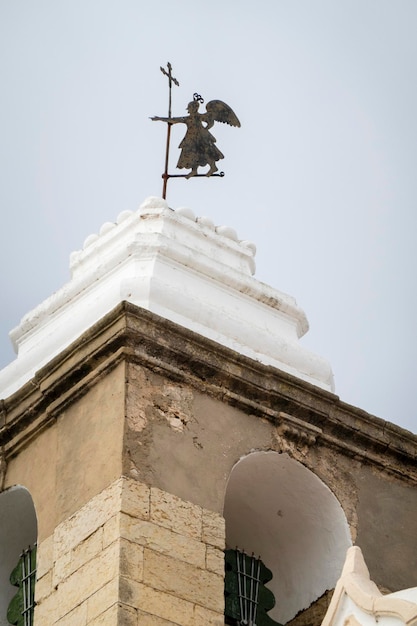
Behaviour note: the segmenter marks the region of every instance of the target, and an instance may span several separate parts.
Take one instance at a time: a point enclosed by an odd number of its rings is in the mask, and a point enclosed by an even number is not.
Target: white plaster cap
[[[283,370],[327,390],[333,390],[333,378],[330,366],[326,361],[303,348],[297,340],[309,329],[306,317],[293,298],[254,279],[256,246],[246,240],[240,240],[234,229],[223,225],[216,226],[208,217],[199,218],[188,208],[170,209],[166,200],[149,196],[136,212],[122,211],[115,222],[106,222],[97,233],[87,236],[82,250],[70,254],[70,281],[22,319],[21,324],[10,333],[18,358],[0,372],[0,397],[7,397],[27,381],[44,365],[123,300],[140,306],[250,357]]]

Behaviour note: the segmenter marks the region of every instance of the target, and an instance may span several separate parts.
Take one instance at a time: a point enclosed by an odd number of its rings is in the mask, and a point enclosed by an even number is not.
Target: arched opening
[[[23,487],[17,486],[0,493],[0,626],[8,626],[8,621],[6,616],[8,607],[11,600],[16,593],[16,588],[10,584],[9,578],[12,571],[15,567],[23,550],[35,544],[37,539],[37,520],[34,505],[29,492]]]
[[[269,613],[270,617],[284,625],[300,611],[307,608],[328,590],[333,589],[340,575],[348,547],[352,544],[348,524],[342,507],[332,492],[315,474],[287,455],[274,452],[255,452],[243,458],[234,466],[228,482],[225,499],[224,514],[226,521],[226,543],[229,548],[237,547],[260,557],[274,575],[268,586],[275,595],[276,605]]]

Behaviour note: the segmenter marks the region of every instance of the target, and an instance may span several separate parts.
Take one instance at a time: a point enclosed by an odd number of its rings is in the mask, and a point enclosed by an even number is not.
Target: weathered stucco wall
[[[311,470],[329,487],[341,504],[349,523],[352,539],[361,545],[376,582],[391,590],[417,585],[417,575],[410,556],[417,553],[417,542],[414,523],[417,518],[417,490],[414,484],[406,482],[370,465],[364,460],[357,459],[323,443],[288,437],[281,424],[240,410],[216,398],[208,396],[183,383],[173,381],[135,364],[130,364],[128,370],[128,387],[124,473],[222,514],[227,481],[234,464],[242,457],[255,450],[285,452]]]
[[[361,549],[373,580],[378,586],[394,591],[417,586],[417,548],[416,544],[417,506],[417,490],[416,486],[405,484],[398,480],[377,474],[370,468],[363,468],[362,474],[359,481],[358,498],[358,525],[357,544]]]
[[[135,364],[130,364],[128,370],[128,388],[124,469],[125,473],[219,513],[223,513],[224,497],[227,480],[234,463],[248,451],[248,440],[263,448],[271,445],[271,428],[267,421],[253,418],[216,399],[209,397],[187,385],[167,379]]]
[[[37,514],[39,539],[49,536],[57,525],[73,513],[92,497],[121,475],[121,461],[124,413],[125,364],[121,363],[104,377],[101,378],[80,397],[70,403],[54,417],[53,421],[14,456],[9,459],[4,484],[5,488],[15,485],[24,485],[32,495]]]
[[[386,589],[394,590],[417,585],[417,575],[413,563],[417,545],[414,528],[417,517],[417,490],[415,486],[370,465],[367,461],[353,458],[317,439],[286,430],[282,424],[236,408],[215,397],[209,396],[182,382],[172,380],[136,364],[130,364],[127,371],[128,387],[124,469],[125,474],[221,514],[229,475],[238,460],[255,451],[273,451],[286,454],[309,469],[328,486],[340,503],[348,521],[352,540],[362,547],[376,581]],[[317,576],[318,564],[305,562],[305,567]],[[320,605],[320,615],[324,615],[326,604]],[[268,564],[268,554],[263,553],[262,557]],[[288,541],[297,540],[289,536]],[[398,550],[394,557],[392,550]]]
[[[186,384],[173,381],[135,364],[130,364],[128,370],[128,390],[124,471],[130,474],[173,493],[219,512],[223,511],[226,486],[232,468],[239,459],[254,450],[270,450],[289,453],[291,457],[303,463],[326,483],[342,504],[351,525],[352,533],[356,532],[357,484],[363,470],[360,462],[344,456],[317,442],[311,445],[292,441],[283,434],[281,426],[268,419],[242,411],[216,398],[207,395]]]

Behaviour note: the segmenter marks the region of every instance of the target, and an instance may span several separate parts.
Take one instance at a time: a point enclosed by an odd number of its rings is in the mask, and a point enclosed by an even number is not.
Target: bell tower
[[[34,626],[220,626],[230,619],[225,612],[225,549],[239,549],[260,558],[273,577],[265,584],[275,597],[275,606],[267,609],[271,623],[319,626],[343,566],[347,549],[354,543],[361,547],[375,583],[389,591],[417,585],[413,561],[417,548],[415,521],[417,514],[417,437],[341,401],[334,392],[332,371],[326,360],[304,349],[298,340],[309,329],[306,317],[293,298],[255,280],[255,245],[239,238],[235,231],[185,209],[171,210],[163,199],[148,198],[137,212],[124,212],[85,240],[83,249],[70,255],[71,280],[24,318],[11,335],[18,357],[0,373],[1,501],[9,508],[0,510],[0,548],[10,570],[27,544],[37,541]],[[0,599],[0,626],[7,625],[7,606],[16,590],[10,587]],[[22,545],[7,548],[10,519]]]

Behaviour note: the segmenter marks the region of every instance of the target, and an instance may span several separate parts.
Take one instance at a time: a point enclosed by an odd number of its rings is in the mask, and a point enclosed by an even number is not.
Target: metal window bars
[[[36,574],[36,547],[32,548],[28,547],[21,555],[22,596],[23,604],[22,608],[23,626],[33,626],[33,621],[35,602],[34,597]]]
[[[259,593],[261,566],[260,558],[255,558],[254,555],[250,556],[236,549],[236,559],[238,586],[238,590],[240,614],[240,620],[239,624],[243,626],[256,626],[256,621],[259,597]]]

